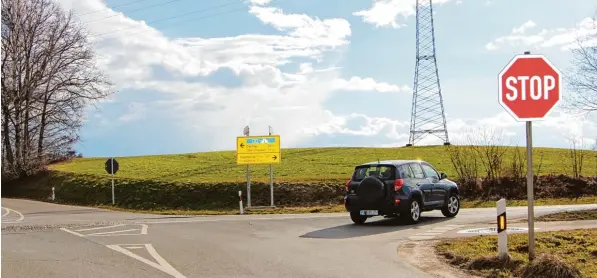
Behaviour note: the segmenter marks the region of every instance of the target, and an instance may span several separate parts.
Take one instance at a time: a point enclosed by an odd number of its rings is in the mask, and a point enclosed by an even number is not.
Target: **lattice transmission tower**
[[[415,144],[427,135],[434,135],[441,139],[445,145],[450,145],[449,140],[438,71],[437,64],[435,42],[432,0],[417,0],[416,11],[416,61],[413,92],[410,132],[409,142],[406,146],[411,146]]]

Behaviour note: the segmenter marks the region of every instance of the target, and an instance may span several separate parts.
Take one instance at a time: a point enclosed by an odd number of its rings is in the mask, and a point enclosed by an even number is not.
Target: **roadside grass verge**
[[[165,215],[222,215],[239,214],[239,209],[205,209],[201,210],[173,209],[165,209],[161,210],[149,209],[129,209],[106,205],[100,205],[95,207],[119,211],[156,214]],[[344,205],[326,205],[328,206],[278,207],[274,208],[254,209],[244,210],[244,214],[298,214],[321,213],[329,213],[346,212]],[[592,197],[585,197],[577,199],[560,198],[535,200],[535,205],[540,206],[558,205],[593,204],[597,204],[597,196]],[[461,208],[488,208],[495,207],[495,201],[461,201]],[[512,200],[508,205],[509,207],[516,206],[526,206],[528,202],[521,200]],[[544,220],[535,220],[539,222]]]
[[[510,259],[500,260],[497,257],[497,236],[482,236],[445,240],[439,242],[436,246],[436,252],[450,264],[457,267],[485,277],[563,278],[588,277],[593,278],[597,277],[597,229],[581,229],[577,230],[552,232],[542,232],[536,233],[536,242],[535,247],[537,257],[530,265],[528,261],[528,234],[510,234],[508,240]]]
[[[535,218],[535,221],[547,222],[552,221],[565,221],[588,220],[597,220],[597,209],[591,210],[571,211],[545,215]]]
[[[572,198],[543,198],[534,200],[534,205],[537,206],[565,205],[595,204],[597,204],[597,196],[586,196],[588,197]],[[493,201],[483,200],[475,201],[461,200],[461,208],[495,208],[497,200]],[[507,200],[507,207],[523,206],[527,206],[529,201],[525,200]]]

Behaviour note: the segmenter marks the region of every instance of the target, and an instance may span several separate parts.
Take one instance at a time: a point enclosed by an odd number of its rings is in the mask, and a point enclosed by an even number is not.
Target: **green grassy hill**
[[[348,179],[356,165],[372,161],[390,159],[419,159],[428,161],[452,178],[456,174],[450,160],[448,152],[444,146],[429,146],[431,147],[389,148],[320,148],[282,149],[282,163],[274,166],[275,182],[333,182],[344,181]],[[222,152],[213,152],[173,155],[130,157],[117,158],[120,164],[120,169],[116,176],[120,178],[159,180],[171,182],[191,182],[195,183],[214,182],[241,182],[246,180],[246,166],[235,165],[235,151],[224,151]],[[534,148],[535,171],[539,171],[541,175],[548,174],[571,174],[571,162],[569,150],[550,148]],[[81,158],[63,164],[51,165],[51,169],[64,172],[102,176],[108,176],[104,169],[105,158]],[[597,175],[595,151],[586,151],[587,155],[583,164],[583,174],[587,176],[593,176]],[[252,181],[269,181],[269,165],[264,165],[251,165]],[[516,149],[510,146],[504,156],[506,161],[504,167],[510,162]],[[459,146],[451,146],[455,148],[467,148]],[[522,156],[526,152],[520,149]]]
[[[246,195],[246,166],[235,165],[235,151],[190,154],[117,158],[120,164],[120,169],[116,176],[115,194],[117,207],[131,209],[168,210],[217,210],[238,208],[238,191],[242,190]],[[431,163],[454,180],[458,179],[449,155],[455,150],[461,151],[467,159],[479,161],[478,174],[484,179],[486,171],[481,162],[484,151],[490,149],[479,147],[451,146],[449,150],[444,146],[402,148],[328,148],[282,149],[282,163],[274,166],[274,187],[277,206],[294,207],[341,205],[345,191],[344,184],[350,177],[355,166],[366,162],[395,159],[421,159]],[[81,205],[106,205],[111,203],[111,179],[104,169],[105,158],[82,158],[50,166],[51,171],[11,184],[3,184],[3,196],[23,197],[46,201],[51,194],[51,188],[55,186],[57,202]],[[561,149],[537,148],[534,152],[536,173],[542,176],[536,183],[536,198],[545,200],[559,198],[565,203],[578,196],[590,196],[587,202],[594,202],[597,189],[597,178],[576,179],[566,176],[543,176],[549,174],[571,174],[572,165],[569,150]],[[471,202],[483,201],[494,206],[495,200],[504,197],[512,201],[526,199],[525,177],[505,177],[476,181],[461,181],[461,197]],[[252,170],[252,205],[269,205],[269,165],[253,165]],[[595,176],[596,167],[595,163],[597,151],[586,151],[582,174],[586,176]],[[524,156],[524,149],[504,148],[502,171],[506,174],[516,153]]]

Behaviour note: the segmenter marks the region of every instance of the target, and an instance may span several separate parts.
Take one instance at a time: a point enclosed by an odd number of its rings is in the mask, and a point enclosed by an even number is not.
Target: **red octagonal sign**
[[[561,99],[561,75],[557,68],[551,64],[543,55],[516,55],[499,75],[499,103],[518,121],[524,121],[541,120],[545,118],[553,108],[555,108]]]

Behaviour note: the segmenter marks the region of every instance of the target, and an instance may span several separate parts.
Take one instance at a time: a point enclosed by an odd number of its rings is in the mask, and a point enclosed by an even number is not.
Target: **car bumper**
[[[408,207],[408,199],[404,197],[400,196],[395,196],[393,200],[384,201],[383,203],[375,204],[364,204],[359,201],[359,197],[355,195],[345,195],[345,206],[346,210],[350,212],[364,210],[378,210],[380,215],[394,214],[398,213]]]

